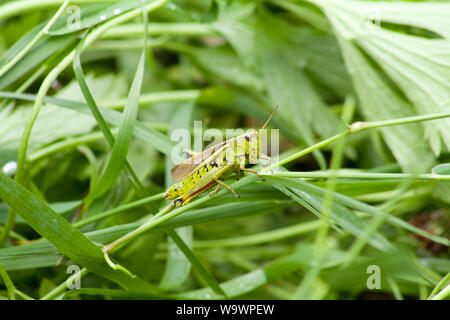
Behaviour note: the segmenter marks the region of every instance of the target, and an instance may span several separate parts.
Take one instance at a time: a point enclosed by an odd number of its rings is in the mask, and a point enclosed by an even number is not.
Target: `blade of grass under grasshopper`
[[[122,271],[112,269],[107,263],[104,258],[104,254],[101,249],[85,236],[85,235],[75,228],[60,215],[55,212],[45,203],[40,200],[32,193],[17,182],[0,173],[0,198],[14,210],[35,230],[49,241],[65,255],[71,259],[76,263],[85,267],[96,274],[103,276],[115,282],[127,290],[149,290],[153,287],[143,280],[137,277],[133,277],[129,274]]]

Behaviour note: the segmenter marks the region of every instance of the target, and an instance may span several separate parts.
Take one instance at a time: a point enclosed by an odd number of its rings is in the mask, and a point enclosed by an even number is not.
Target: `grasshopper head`
[[[257,130],[252,129],[244,135],[244,139],[250,144],[256,140],[257,141],[259,137],[259,132],[255,131]]]
[[[178,189],[178,184],[174,184],[174,185],[167,189],[163,196],[166,199],[174,199],[178,197],[179,196]]]
[[[248,156],[248,160],[250,164],[256,164],[260,156],[261,150],[261,134],[264,132],[264,137],[267,136],[265,131],[264,131],[278,107],[278,105],[272,112],[269,117],[264,124],[260,129],[256,131],[254,129],[250,131],[244,136],[246,141],[245,151]]]
[[[248,156],[249,165],[250,164],[256,164],[259,156],[259,132],[255,130],[251,130],[244,135],[245,143],[245,152]]]

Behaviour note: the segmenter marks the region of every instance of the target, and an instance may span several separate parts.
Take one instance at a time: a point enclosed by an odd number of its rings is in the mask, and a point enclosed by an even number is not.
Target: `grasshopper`
[[[178,164],[172,168],[171,172],[173,180],[177,183],[168,188],[164,195],[164,199],[174,199],[174,205],[180,207],[186,204],[195,197],[216,185],[216,189],[209,194],[210,198],[217,193],[221,187],[225,187],[238,198],[240,197],[235,190],[221,180],[235,171],[240,176],[241,172],[249,172],[259,176],[258,171],[246,168],[246,165],[256,163],[258,159],[262,159],[259,146],[260,136],[260,132],[267,126],[278,106],[273,111],[261,129],[257,130],[253,130],[245,134],[227,140],[209,148],[200,153],[187,152],[188,159]]]

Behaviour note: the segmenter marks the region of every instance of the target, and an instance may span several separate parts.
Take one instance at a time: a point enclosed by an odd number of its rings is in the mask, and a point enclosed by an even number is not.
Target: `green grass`
[[[392,299],[449,299],[450,152],[449,70],[450,4],[443,2],[320,0],[227,1],[223,0],[69,1],[58,0],[35,2],[7,1],[0,5],[0,169],[0,243],[0,299],[364,299],[376,297]],[[232,177],[226,182],[242,196],[238,200],[225,189],[212,198],[202,195],[179,209],[161,197],[171,183],[172,152],[178,143],[170,138],[181,127],[195,134],[194,121],[202,120],[203,132],[207,129],[249,128],[255,123],[263,123],[276,105],[280,105],[269,126],[280,130],[280,157],[266,166],[255,166],[265,179],[250,175],[237,180]],[[369,289],[370,265],[381,269],[380,288]],[[79,30],[65,23],[73,20],[72,4],[80,8]],[[67,278],[81,278],[81,289],[67,289]],[[381,27],[368,20],[367,11],[380,14]],[[78,265],[79,274],[67,274],[68,265]],[[5,172],[13,160],[17,165],[15,172]],[[424,12],[437,18],[424,19]]]

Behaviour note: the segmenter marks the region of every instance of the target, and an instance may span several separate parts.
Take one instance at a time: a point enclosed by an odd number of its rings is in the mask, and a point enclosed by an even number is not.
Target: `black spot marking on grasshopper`
[[[210,163],[211,167],[214,168],[214,167],[218,167],[218,164],[215,162]]]

